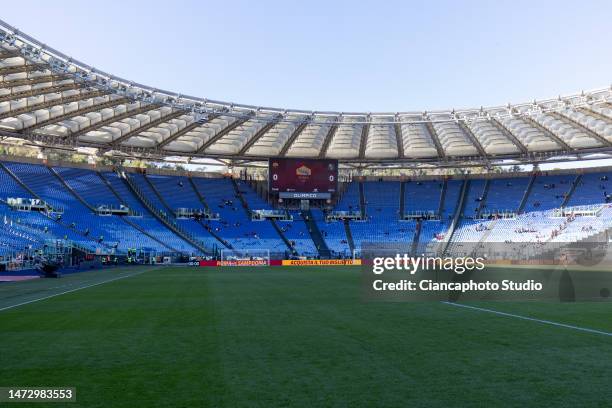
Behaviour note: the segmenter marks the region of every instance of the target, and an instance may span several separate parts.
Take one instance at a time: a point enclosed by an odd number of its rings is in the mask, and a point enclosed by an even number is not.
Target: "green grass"
[[[277,267],[273,268],[162,268],[0,312],[0,386],[76,386],[77,402],[64,405],[70,407],[303,407],[525,406],[609,406],[612,402],[612,338],[435,303],[389,303],[361,301],[360,268]],[[499,303],[482,304],[497,310],[612,332],[612,311],[609,303]],[[137,269],[82,273],[62,279],[0,285],[0,307],[133,273]]]

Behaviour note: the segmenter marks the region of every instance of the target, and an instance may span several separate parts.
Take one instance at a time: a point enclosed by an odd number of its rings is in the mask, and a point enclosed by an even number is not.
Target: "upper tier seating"
[[[558,176],[537,176],[533,185],[532,190],[527,200],[524,212],[543,211],[560,207],[564,200],[566,194],[571,190],[571,185],[575,178],[573,175]]]
[[[461,190],[463,185],[463,181],[459,180],[449,180],[447,183],[447,187],[444,199],[442,212],[441,217],[442,220],[450,220],[455,213],[461,193]]]
[[[407,214],[432,211],[437,214],[443,185],[443,181],[413,181],[405,182],[404,199],[404,213]]]
[[[357,221],[350,224],[353,237],[356,246],[360,247],[362,242],[389,242],[412,243],[415,231],[415,221],[400,221],[399,208],[400,184],[397,182],[377,181],[379,182],[372,182],[364,183],[364,191],[366,203],[366,207],[367,221]],[[357,209],[360,203],[357,201]]]
[[[90,205],[96,208],[101,205],[105,205],[117,208],[121,205],[120,201],[109,189],[97,173],[93,171],[77,168],[55,167],[54,169],[60,174],[65,182],[75,191]]]
[[[346,190],[337,204],[335,209],[342,211],[360,211],[359,183],[355,181],[349,183]]]
[[[612,173],[606,172],[608,173],[596,173],[583,175],[567,204],[569,206],[576,206],[598,204],[606,203],[606,196],[612,194]]]
[[[476,217],[482,201],[484,197],[486,181],[481,179],[476,179],[470,181],[469,189],[465,199],[465,203],[463,211],[463,216],[467,218],[472,218]]]
[[[482,211],[492,213],[517,212],[525,192],[528,187],[530,179],[529,177],[518,177],[514,178],[494,179],[490,180],[489,190]]]

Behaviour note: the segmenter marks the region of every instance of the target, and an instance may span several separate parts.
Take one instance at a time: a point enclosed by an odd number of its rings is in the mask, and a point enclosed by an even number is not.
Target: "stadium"
[[[339,112],[266,107],[213,100],[150,87],[89,66],[0,20],[0,319],[4,349],[0,354],[0,389],[73,390],[66,406],[507,406],[608,406],[611,402],[612,320],[610,316],[611,260],[607,250],[612,221],[612,87],[545,99],[469,109],[393,112]],[[410,298],[408,280],[391,281],[401,267],[372,273],[371,264],[399,254],[440,258],[439,277],[421,281],[428,291]],[[477,272],[464,272],[472,257],[486,267],[485,279],[505,279],[509,294],[450,294],[458,279],[471,279],[462,287],[490,287]],[[32,406],[63,406],[58,393],[49,402],[31,401]],[[464,269],[442,272],[444,259]],[[0,394],[0,402],[14,402],[21,394]],[[375,293],[396,283],[402,282],[401,290]],[[554,280],[544,293],[533,294]]]

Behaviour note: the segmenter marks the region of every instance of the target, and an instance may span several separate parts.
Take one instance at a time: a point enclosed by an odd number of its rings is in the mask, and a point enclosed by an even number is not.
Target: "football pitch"
[[[486,406],[612,406],[612,303],[545,303],[489,302],[469,303],[471,308],[436,302],[416,303],[364,302],[361,297],[361,280],[359,267],[272,267],[236,268],[139,267],[74,274],[59,280],[40,280],[0,284],[0,386],[53,386],[76,387],[76,403],[19,403],[14,406],[121,407],[341,407]]]

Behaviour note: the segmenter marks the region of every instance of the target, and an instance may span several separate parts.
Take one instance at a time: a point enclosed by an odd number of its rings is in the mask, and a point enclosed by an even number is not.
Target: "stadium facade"
[[[606,232],[612,225],[611,190],[609,169],[550,173],[534,172],[527,174],[367,180],[358,178],[342,184],[326,199],[283,199],[269,190],[266,184],[246,176],[218,178],[195,174],[158,174],[126,168],[84,168],[64,163],[32,162],[18,158],[5,158],[0,164],[0,209],[3,219],[1,253],[12,261],[32,250],[69,243],[72,253],[86,256],[139,253],[196,256],[218,256],[223,252],[266,251],[276,257],[352,257],[363,242],[404,242],[416,247],[442,243],[444,250],[461,251],[465,243],[493,242],[546,244],[554,242],[576,242]],[[485,166],[609,158],[612,151],[612,89],[602,89],[553,99],[496,107],[425,112],[399,112],[385,113],[304,111],[243,105],[188,96],[148,87],[103,72],[67,56],[0,21],[0,135],[38,147],[69,150],[84,147],[97,149],[95,154],[156,159],[172,156],[216,159],[239,167],[280,158],[339,160],[342,166],[401,165],[444,167]]]

